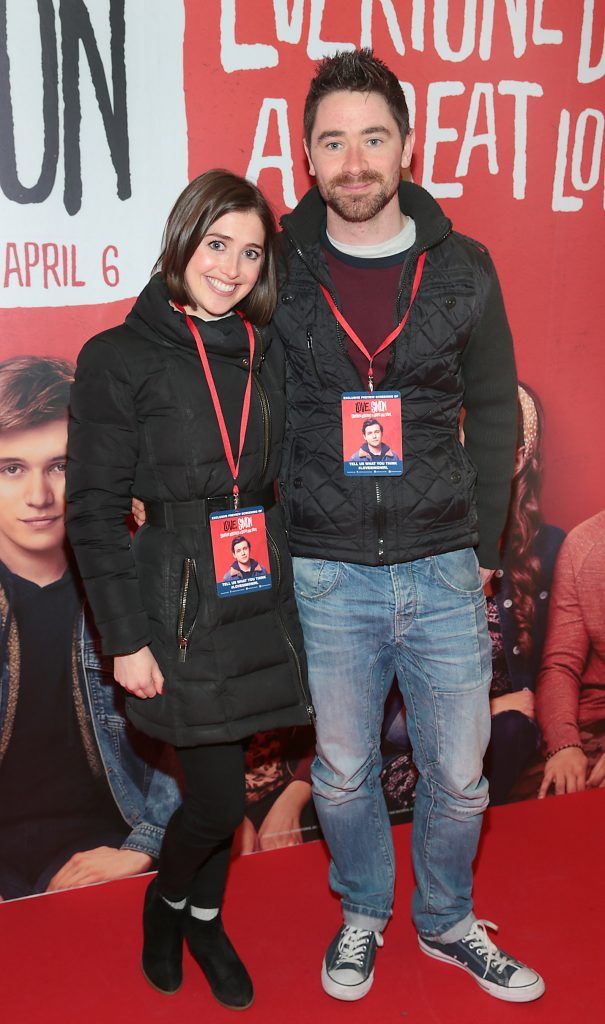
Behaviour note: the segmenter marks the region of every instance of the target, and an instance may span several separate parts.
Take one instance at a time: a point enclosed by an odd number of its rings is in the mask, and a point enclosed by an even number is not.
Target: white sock
[[[185,907],[187,900],[186,898],[182,900],[178,901],[171,901],[162,895],[162,899],[171,907],[176,910],[181,910]]]
[[[190,910],[191,916],[199,920],[206,921],[210,921],[216,918],[219,913],[219,908],[205,909],[207,908],[201,908],[191,905]]]

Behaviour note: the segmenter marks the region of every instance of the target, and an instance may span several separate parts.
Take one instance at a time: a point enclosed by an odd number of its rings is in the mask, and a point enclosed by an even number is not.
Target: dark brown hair
[[[73,365],[64,359],[32,356],[21,356],[8,359],[0,363],[0,431],[15,429],[29,429],[67,416],[68,410],[70,386],[73,381],[74,371]]]
[[[328,94],[338,91],[348,91],[365,93],[376,92],[384,98],[394,119],[398,126],[404,142],[410,130],[408,109],[405,98],[397,77],[382,61],[375,56],[369,47],[349,52],[340,52],[319,62],[305,101],[304,114],[304,133],[306,144],[310,145],[311,137],[319,102]]]
[[[540,509],[542,466],[543,411],[537,395],[528,385],[519,381],[519,386],[530,398],[536,411],[536,430],[532,445],[513,477],[509,510],[502,545],[509,583],[509,593],[518,630],[517,645],[524,654],[529,654],[532,648],[535,611],[535,595],[541,570],[540,560],[533,550],[536,537],[543,522]],[[526,446],[522,405],[518,402],[518,450]]]
[[[175,202],[168,218],[164,232],[161,254],[156,265],[165,279],[171,300],[176,303],[195,307],[196,303],[186,287],[185,271],[195,251],[214,223],[224,215],[236,211],[257,213],[265,231],[264,250],[259,278],[253,288],[240,305],[241,310],[252,323],[262,326],[268,322],[274,311],[277,299],[276,264],[276,229],[274,215],[267,201],[255,185],[243,178],[223,169],[213,169],[202,174],[189,183]]]

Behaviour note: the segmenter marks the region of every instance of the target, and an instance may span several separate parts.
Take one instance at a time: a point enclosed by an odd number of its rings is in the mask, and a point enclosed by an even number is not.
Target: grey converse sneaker
[[[471,975],[480,987],[493,996],[502,1000],[514,1002],[528,1002],[539,998],[545,991],[544,981],[539,974],[498,948],[489,938],[486,931],[488,927],[497,931],[497,926],[487,920],[477,920],[473,924],[469,932],[456,942],[442,943],[419,937],[419,945],[421,950],[428,955],[461,968]]]
[[[382,935],[378,932],[363,929],[344,924],[340,929],[328,948],[322,967],[322,984],[325,991],[334,998],[349,1001],[357,1000],[365,996],[372,986],[374,973],[374,963],[377,946],[382,946],[384,941]]]

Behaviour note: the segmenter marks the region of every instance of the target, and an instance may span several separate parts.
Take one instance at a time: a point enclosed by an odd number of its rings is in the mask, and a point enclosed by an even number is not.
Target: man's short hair
[[[0,432],[15,429],[30,429],[64,417],[68,414],[70,387],[73,381],[74,367],[69,361],[58,358],[31,356],[16,356],[0,362]]]
[[[362,428],[362,432],[365,436],[365,432],[368,427],[375,425],[379,426],[381,434],[383,433],[383,426],[376,418],[370,418],[363,421]]]
[[[394,119],[398,126],[404,142],[410,130],[408,108],[402,89],[396,76],[382,61],[375,56],[369,47],[354,51],[340,52],[319,62],[305,101],[303,122],[305,141],[309,147],[319,102],[326,96],[337,91],[346,91],[367,93],[376,92],[384,98]]]
[[[248,545],[249,549],[251,549],[251,542],[246,536],[240,535],[233,538],[231,544],[232,553],[234,553],[236,547],[239,543],[244,542]]]

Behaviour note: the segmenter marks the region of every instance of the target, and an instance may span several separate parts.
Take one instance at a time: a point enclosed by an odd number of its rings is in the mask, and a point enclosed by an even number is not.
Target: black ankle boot
[[[142,967],[145,977],[154,988],[165,994],[173,994],[180,988],[182,981],[182,953],[184,920],[187,909],[179,910],[173,908],[163,899],[158,890],[155,877],[147,888],[144,902],[143,921],[144,940],[142,958]]]
[[[233,1009],[245,1009],[253,1003],[253,989],[252,982],[248,973],[225,932],[220,914],[211,921],[205,921],[194,918],[188,910],[185,921],[185,936],[190,952],[206,976],[215,999],[225,1007]]]

